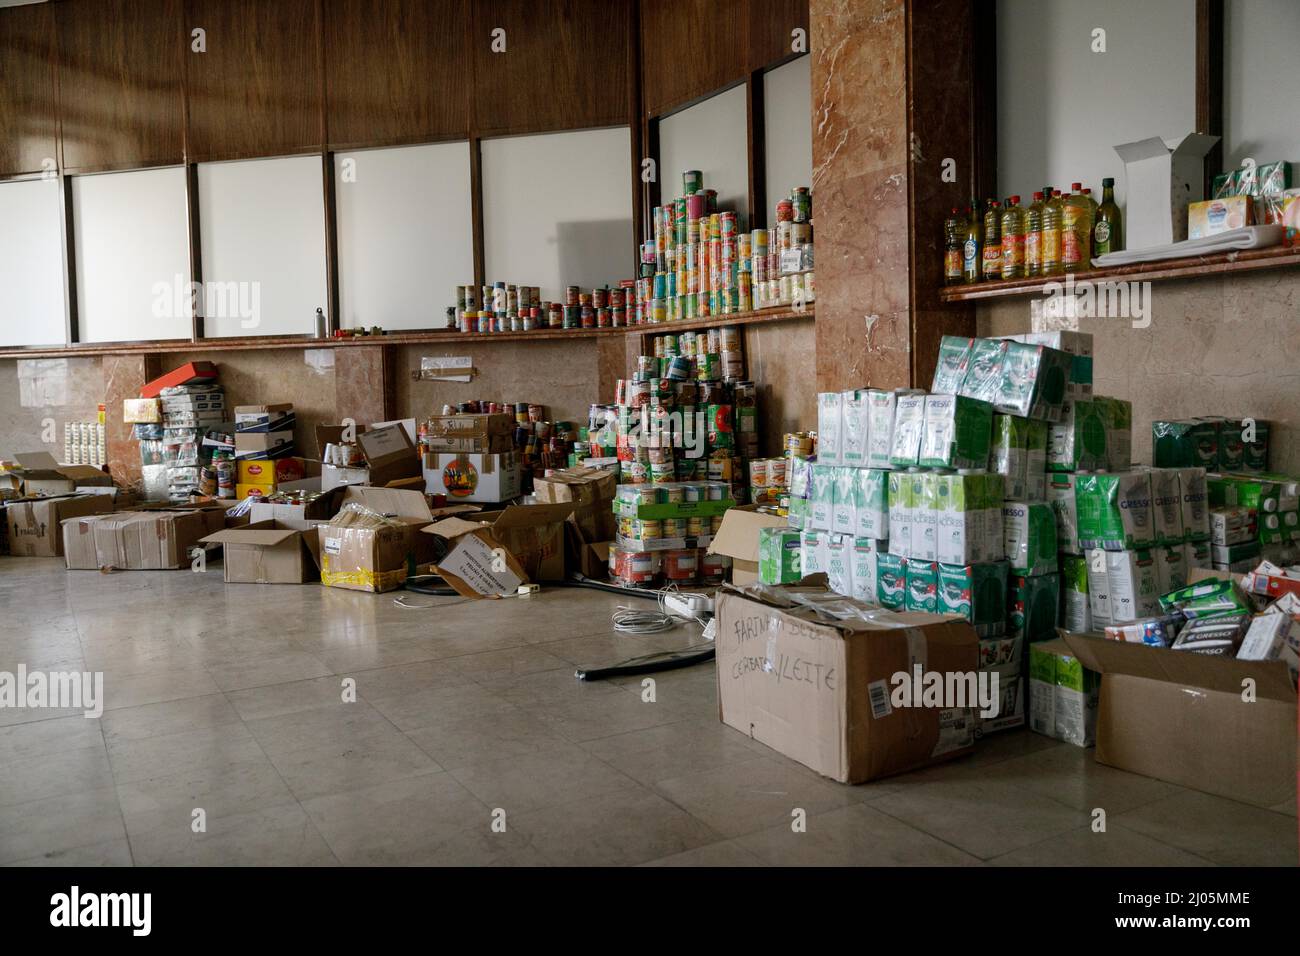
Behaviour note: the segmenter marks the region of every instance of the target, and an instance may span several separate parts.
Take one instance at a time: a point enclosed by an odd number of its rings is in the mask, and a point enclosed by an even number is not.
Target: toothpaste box
[[[801,550],[801,532],[787,528],[766,527],[759,529],[759,579],[761,583],[773,585],[797,582],[802,577],[800,556]]]
[[[1094,470],[1105,467],[1107,460],[1105,423],[1096,403],[1087,399],[1067,398],[1063,404],[1060,421],[1049,426],[1049,446],[1047,454],[1047,469],[1053,471]]]
[[[930,391],[936,394],[956,395],[960,390],[965,371],[966,358],[974,341],[972,338],[946,335],[941,338],[936,367]]]
[[[1157,541],[1163,544],[1172,544],[1181,543],[1185,537],[1182,519],[1183,508],[1179,469],[1152,468],[1149,472],[1151,484],[1153,529]]]
[[[837,465],[841,463],[840,456],[841,437],[842,393],[836,392],[818,393],[818,411],[817,416],[818,436],[818,463],[822,465]]]
[[[832,509],[831,531],[840,534],[854,534],[857,525],[854,480],[857,469],[846,466],[836,466],[833,470]]]
[[[939,583],[938,564],[932,561],[910,559],[906,562],[904,608],[908,611],[916,611],[930,613],[938,613],[938,587]]]
[[[1186,550],[1182,543],[1169,545],[1157,545],[1152,551],[1155,560],[1158,594],[1164,594],[1187,586],[1189,573]]]
[[[1012,498],[1023,499],[1027,497],[1026,472],[1030,420],[1018,416],[995,414],[992,421],[991,460],[992,471],[1002,475],[1006,492]]]
[[[847,596],[853,596],[854,587],[852,575],[854,555],[853,537],[849,535],[833,534],[828,537],[826,549],[827,561],[828,587],[834,592]]]
[[[894,471],[888,473],[889,543],[889,552],[900,557],[910,557],[914,506],[911,492],[912,482],[907,472]]]
[[[803,576],[821,573],[828,573],[829,553],[829,540],[831,536],[829,532],[814,530],[802,530],[800,534],[800,569]]]
[[[1029,727],[1038,733],[1085,747],[1094,744],[1099,701],[1100,675],[1083,667],[1060,639],[1054,639],[1029,645]]]
[[[1046,496],[1048,504],[1052,507],[1056,520],[1058,549],[1062,552],[1073,554],[1082,554],[1077,531],[1077,513],[1075,503],[1075,487],[1076,475],[1068,473],[1053,473],[1049,478]]]
[[[842,466],[863,467],[868,465],[871,409],[867,390],[857,390],[843,393],[841,411],[840,456]]]
[[[808,527],[813,530],[832,531],[833,517],[835,478],[835,466],[824,464],[819,461],[811,466],[811,490],[809,501]]]
[[[909,557],[925,561],[937,561],[937,479],[942,477],[931,472],[907,473],[911,481],[910,497],[912,520],[910,552]]]
[[[878,580],[877,563],[881,554],[880,547],[883,542],[869,537],[855,537],[852,543],[852,567],[851,571],[853,595],[857,599],[873,605],[880,603],[878,592]]]
[[[1006,598],[1008,569],[1005,561],[963,565],[938,564],[938,613],[961,614],[970,622],[982,639],[1004,634],[1006,625]]]
[[[1045,497],[1047,477],[1046,465],[1049,441],[1049,426],[1047,422],[1031,419],[1028,423],[1028,438],[1026,464],[1026,500],[1042,501]]]
[[[1067,353],[1042,345],[1011,341],[1004,343],[1005,349],[997,394],[993,402],[997,411],[1050,422],[1059,420],[1070,374],[1072,358]]]
[[[1067,383],[1067,393],[1070,397],[1086,399],[1092,395],[1093,381],[1093,336],[1089,333],[1073,331],[1058,330],[1026,333],[1016,338],[1026,343],[1046,346],[1069,354],[1071,358],[1069,377]]]
[[[878,469],[852,468],[855,526],[853,530],[855,536],[876,539],[887,539],[889,535],[889,472]]]
[[[1121,624],[1156,615],[1160,612],[1160,593],[1154,554],[1149,550],[1104,551],[1110,620],[1104,623]]]
[[[1153,461],[1156,466],[1181,468],[1196,467],[1212,469],[1217,468],[1218,454],[1217,446],[1218,436],[1214,424],[1199,420],[1160,420],[1152,423]]]
[[[1057,549],[1056,516],[1051,506],[1044,502],[1004,501],[1002,511],[1005,551],[1012,575],[1027,576],[1045,574],[1057,571]]]
[[[890,457],[892,443],[893,423],[896,411],[897,393],[872,389],[867,391],[868,423],[867,465],[872,468],[887,469],[891,468]]]
[[[907,559],[892,553],[879,553],[877,559],[877,586],[878,602],[881,606],[896,610],[902,610],[905,603]]]
[[[1127,400],[1098,396],[1094,396],[1093,401],[1098,404],[1098,409],[1106,428],[1107,470],[1114,472],[1125,472],[1131,468],[1132,418],[1132,404]]]
[[[924,429],[926,396],[922,394],[904,394],[897,397],[895,408],[895,414],[889,458],[889,464],[896,468],[917,467]]]
[[[1004,340],[977,338],[972,341],[965,358],[959,395],[995,404],[1000,394],[1003,366],[1009,343]]]
[[[1087,563],[1082,555],[1062,554],[1061,559],[1061,626],[1067,631],[1074,633],[1086,633],[1092,629],[1088,587]]]
[[[924,467],[965,469],[986,468],[989,460],[992,414],[992,406],[987,403],[951,394],[932,394],[925,397],[924,408],[924,426],[918,462]]]
[[[1009,575],[1007,596],[1008,606],[1006,635],[1010,637],[1021,637],[1030,642],[1047,639],[1054,635],[1057,625],[1059,606],[1059,574],[1052,573],[1032,576]]]
[[[1151,506],[1151,490],[1149,474],[1143,470],[1118,473],[1078,475],[1075,481],[1075,492],[1079,542],[1086,549],[1098,547],[1115,551],[1149,548],[1155,543]]]
[[[1185,541],[1204,541],[1210,538],[1208,511],[1209,506],[1207,481],[1205,469],[1201,467],[1186,467],[1178,469],[1182,513],[1181,520]]]

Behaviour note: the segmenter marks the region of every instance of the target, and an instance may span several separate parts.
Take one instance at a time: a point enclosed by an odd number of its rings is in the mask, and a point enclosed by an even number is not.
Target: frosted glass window
[[[32,180],[0,183],[0,285],[5,297],[0,310],[0,345],[49,345],[65,343],[63,273],[58,180]]]
[[[659,126],[660,159],[658,169],[662,202],[666,202],[683,196],[682,172],[686,170],[700,170],[703,174],[704,187],[717,190],[719,208],[748,214],[747,105],[744,85],[723,92],[661,120]]]
[[[805,55],[764,74],[764,114],[767,205],[769,214],[778,200],[788,197],[793,187],[811,187],[812,155],[811,57]]]
[[[486,280],[538,286],[543,300],[558,301],[566,284],[591,288],[633,277],[634,249],[629,129],[618,128],[493,139],[482,141],[483,213]]]
[[[1224,159],[1227,167],[1235,167],[1248,157],[1261,164],[1282,160],[1300,162],[1300,106],[1294,68],[1295,52],[1300,46],[1300,27],[1295,0],[1231,0],[1226,4],[1224,51]]]
[[[455,303],[454,286],[474,284],[474,274],[469,144],[461,142],[339,153],[335,158],[341,325],[346,328],[378,325],[386,329],[440,328],[446,323],[445,308]]]
[[[198,181],[205,307],[205,336],[214,337],[315,333],[317,308],[328,311],[322,166],[319,155],[198,165]]]
[[[166,168],[73,177],[72,182],[79,334],[82,342],[100,342],[190,338],[191,331],[185,170],[179,166]]]

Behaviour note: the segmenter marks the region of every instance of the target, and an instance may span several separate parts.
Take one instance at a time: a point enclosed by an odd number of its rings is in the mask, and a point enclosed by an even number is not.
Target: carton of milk
[[[1068,398],[1063,402],[1061,420],[1050,425],[1049,448],[1047,458],[1047,468],[1052,471],[1089,471],[1104,467],[1107,463],[1105,422],[1095,402],[1078,398]]]
[[[877,561],[881,554],[880,547],[883,543],[871,537],[854,537],[852,541],[852,581],[853,597],[873,605],[879,603],[878,590]]]
[[[1061,559],[1062,628],[1073,633],[1085,633],[1091,630],[1091,620],[1086,559],[1081,555],[1063,555]]]
[[[1077,476],[1070,473],[1054,473],[1050,476],[1046,497],[1056,516],[1057,536],[1057,546],[1060,551],[1070,554],[1082,554],[1077,532],[1077,515],[1075,503],[1075,483]]]
[[[838,534],[854,534],[857,521],[854,488],[855,475],[858,469],[846,466],[836,466],[833,471],[832,514],[831,531]]]
[[[818,412],[817,416],[818,436],[818,463],[825,465],[837,465],[841,463],[841,439],[842,393],[836,392],[818,393]]]
[[[1087,577],[1087,588],[1092,630],[1099,631],[1111,624],[1112,620],[1109,579],[1106,557],[1107,552],[1101,549],[1087,549],[1084,554]]]
[[[961,385],[957,394],[991,403],[996,403],[1001,385],[1004,362],[1009,343],[1000,339],[975,338],[965,356]]]
[[[910,552],[909,557],[924,561],[935,561],[937,557],[936,543],[937,525],[937,480],[940,476],[932,472],[908,472],[907,477],[911,479],[910,497],[909,501],[912,518]]]
[[[1026,478],[1026,500],[1044,500],[1046,493],[1046,465],[1049,441],[1049,427],[1047,422],[1029,419],[1027,429]]]
[[[1011,573],[1015,575],[1028,576],[1050,573],[1057,570],[1057,549],[1056,516],[1051,506],[1043,502],[1008,501],[1004,501],[1002,509],[1005,549]]]
[[[945,335],[941,339],[936,367],[930,391],[936,394],[957,395],[960,389],[965,371],[966,358],[974,340],[967,337]]]
[[[935,518],[935,543],[936,559],[943,563],[960,565],[1002,560],[1006,551],[1003,539],[1001,475],[984,472],[966,474],[934,474],[933,479],[933,506]]]
[[[1188,561],[1184,543],[1157,545],[1152,551],[1155,561],[1158,594],[1163,594],[1186,587],[1188,583]]]
[[[850,535],[834,534],[828,536],[826,551],[828,586],[833,592],[852,597],[854,588],[852,575],[854,550],[853,545],[854,538]]]
[[[897,397],[889,460],[890,465],[895,468],[917,467],[924,429],[926,396],[922,394],[902,394]]]
[[[1185,538],[1182,517],[1183,511],[1179,469],[1167,468],[1151,468],[1150,473],[1152,500],[1152,514],[1155,537],[1158,542],[1166,545],[1181,544]]]
[[[1105,551],[1106,577],[1109,600],[1110,624],[1123,624],[1158,614],[1160,610],[1159,599],[1159,586],[1155,558],[1151,550]]]
[[[1077,475],[1075,481],[1075,491],[1079,542],[1086,549],[1098,547],[1113,551],[1144,549],[1156,544],[1151,509],[1151,487],[1149,474],[1145,470],[1119,473]]]
[[[880,553],[877,558],[877,590],[878,602],[881,606],[899,611],[904,607],[906,590],[906,575],[907,559],[892,553]]]
[[[968,620],[981,638],[1001,636],[1005,631],[1008,570],[1005,561],[959,565],[939,563],[938,612],[942,614],[960,614]]]
[[[831,531],[833,522],[834,495],[836,466],[824,464],[819,461],[811,465],[811,486],[808,527],[813,530]]]
[[[853,474],[854,515],[855,521],[853,532],[855,536],[876,539],[887,539],[889,535],[889,514],[888,493],[890,472],[877,469],[857,468],[851,470]]]
[[[1059,574],[1052,574],[1025,576],[1010,575],[1008,581],[1008,610],[1007,633],[1008,637],[1023,637],[1030,642],[1050,638],[1054,633],[1058,623],[1059,607]]]
[[[805,576],[821,573],[828,573],[829,546],[830,532],[815,530],[802,530],[800,534],[800,565],[801,573]]]
[[[1183,546],[1185,554],[1185,565],[1189,574],[1192,569],[1212,569],[1212,561],[1211,546],[1208,540],[1185,542]]]
[[[1184,536],[1187,541],[1207,541],[1210,536],[1208,490],[1206,472],[1203,467],[1177,468],[1182,509],[1181,520]]]
[[[1004,414],[994,414],[992,424],[991,459],[992,471],[1003,475],[1005,491],[1011,498],[1022,499],[1027,497],[1026,471],[1030,419]]]
[[[1102,396],[1094,396],[1093,401],[1098,411],[1105,429],[1106,469],[1113,472],[1129,471],[1131,466],[1132,424],[1132,404],[1126,400]]]
[[[910,475],[906,472],[895,471],[888,474],[889,540],[889,553],[904,558],[909,557],[911,553],[913,503],[911,495],[912,484]]]
[[[1045,346],[1013,341],[1004,342],[1005,349],[998,391],[993,403],[997,411],[1050,422],[1059,421],[1070,372],[1072,358],[1062,351]]]
[[[938,614],[939,565],[932,561],[909,559],[906,564],[904,602],[904,610]]]
[[[932,394],[925,397],[923,433],[918,461],[922,467],[963,469],[986,468],[989,461],[992,407],[986,403],[952,394]]]
[[[841,464],[854,467],[865,467],[868,463],[870,427],[870,406],[867,390],[857,390],[843,393],[841,415],[840,456]]]
[[[896,411],[897,396],[895,392],[872,389],[867,391],[866,397],[868,417],[867,442],[867,466],[877,469],[891,469],[890,456],[892,445],[893,424]]]
[[[1093,381],[1093,336],[1089,333],[1074,331],[1057,330],[1025,333],[1017,338],[1026,343],[1044,345],[1071,355],[1070,374],[1067,384],[1067,394],[1074,398],[1087,399],[1092,395]],[[1060,302],[1071,301],[1069,296],[1046,300],[1034,299],[1030,308],[1044,302]]]

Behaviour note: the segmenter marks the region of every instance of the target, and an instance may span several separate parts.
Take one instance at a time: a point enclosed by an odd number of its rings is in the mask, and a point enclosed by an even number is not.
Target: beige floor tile
[[[538,704],[528,707],[529,711],[559,734],[573,741],[586,741],[679,721],[698,714],[683,706],[658,702],[647,702],[637,695],[628,692],[588,700]]]
[[[263,808],[296,803],[295,798],[276,769],[266,757],[258,755],[209,766],[194,767],[173,772],[161,772],[156,775],[116,785],[128,833],[132,835],[169,828],[186,830],[191,828],[196,818],[195,811],[202,810],[209,823],[213,820]]]
[[[15,867],[76,867],[81,868],[104,867],[129,867],[133,865],[129,844],[126,839],[116,839],[92,845],[64,850],[51,851],[43,855],[6,863],[0,865]]]
[[[1113,817],[1111,821],[1169,845],[1183,849],[1221,865],[1251,865],[1296,866],[1298,855],[1296,818],[1201,792],[1188,790]]]
[[[802,832],[795,832],[793,820],[771,828],[737,838],[736,843],[775,866],[966,866],[980,864],[979,859],[865,804],[857,805],[808,816]]]
[[[206,670],[198,669],[180,670],[154,670],[143,673],[123,674],[106,671],[104,679],[105,710],[111,710],[220,693],[221,689]]]
[[[522,646],[459,656],[448,660],[456,670],[468,678],[479,682],[517,677],[566,667],[567,662],[535,646]]]
[[[209,771],[217,772],[233,764],[262,757],[262,750],[244,724],[228,724],[135,740],[115,741],[109,744],[108,751],[116,783],[120,785],[156,776],[160,773],[171,774]]]
[[[10,761],[103,745],[102,720],[80,716],[49,719],[0,727],[0,774],[6,763]]]
[[[398,695],[366,700],[398,728],[404,731],[413,731],[428,727],[441,726],[460,718],[497,713],[507,713],[516,711],[516,707],[478,684],[437,687],[425,689],[409,689]]]
[[[116,793],[111,785],[96,789],[85,789],[0,808],[0,863],[47,857],[95,844],[125,839],[126,835]]]
[[[748,761],[758,755],[756,745],[738,733],[714,721],[691,719],[586,742],[581,746],[642,784],[651,785],[659,781]]]
[[[1120,822],[1116,822],[1103,832],[1094,832],[1090,825],[993,858],[991,863],[1002,866],[1036,866],[1069,867],[1099,866],[1110,867],[1201,867],[1214,865],[1205,859],[1129,829]]]
[[[521,709],[513,708],[445,720],[426,728],[407,731],[407,736],[445,769],[456,769],[482,759],[484,754],[504,757],[537,753],[569,747],[569,741],[552,731],[549,726]]]
[[[448,772],[491,809],[502,808],[509,815],[586,798],[638,788],[636,782],[574,745],[539,753],[518,755],[510,758],[481,760]]]
[[[317,679],[293,682],[230,692],[225,695],[242,720],[248,721],[332,705],[343,701],[345,693],[344,678],[337,676],[331,676]]]
[[[364,739],[321,744],[297,750],[269,755],[271,760],[297,798],[302,801],[316,797],[356,790],[382,783],[436,772],[442,769],[413,742],[394,728],[385,733],[368,736]]]
[[[177,733],[207,730],[240,723],[240,716],[223,694],[205,696],[143,705],[106,712],[102,720],[104,736],[110,745]]]
[[[766,865],[762,859],[743,847],[735,840],[728,840],[699,847],[659,859],[640,864],[645,867],[701,867],[710,868],[761,867]]]
[[[303,651],[291,650],[255,656],[241,656],[238,660],[227,663],[208,663],[206,667],[213,680],[222,691],[231,691],[324,677],[333,673],[332,669],[316,657]]]
[[[105,747],[101,741],[88,747],[11,760],[0,766],[0,808],[86,791],[113,787],[113,777]]]
[[[188,827],[167,827],[131,836],[131,848],[136,864],[144,866],[237,866],[260,865],[305,866],[337,865],[337,860],[302,808],[296,804],[288,804],[210,820],[207,832],[195,833]]]
[[[245,725],[267,754],[279,754],[311,747],[362,741],[370,737],[391,735],[394,726],[365,700],[348,703],[340,702],[316,708],[247,721]]]

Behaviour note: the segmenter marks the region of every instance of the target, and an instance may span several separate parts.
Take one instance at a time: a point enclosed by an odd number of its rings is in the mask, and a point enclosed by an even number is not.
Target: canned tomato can
[[[793,221],[794,215],[794,205],[791,199],[785,199],[778,201],[776,207],[776,221],[779,223]]]
[[[611,327],[612,321],[611,314],[611,310],[604,307],[595,309],[595,315],[596,327],[601,328],[607,328]]]
[[[694,581],[698,574],[698,558],[696,549],[672,550],[663,552],[663,567],[665,578],[670,582],[684,583]]]
[[[597,288],[590,293],[591,303],[594,308],[606,308],[607,290],[603,288]]]
[[[664,538],[684,538],[687,534],[687,519],[681,518],[665,519],[662,522],[662,533]]]
[[[582,328],[592,328],[596,327],[596,314],[594,308],[589,305],[580,306],[580,324]]]
[[[703,187],[703,173],[699,170],[687,170],[682,172],[683,190],[683,195],[690,196],[700,191]]]

